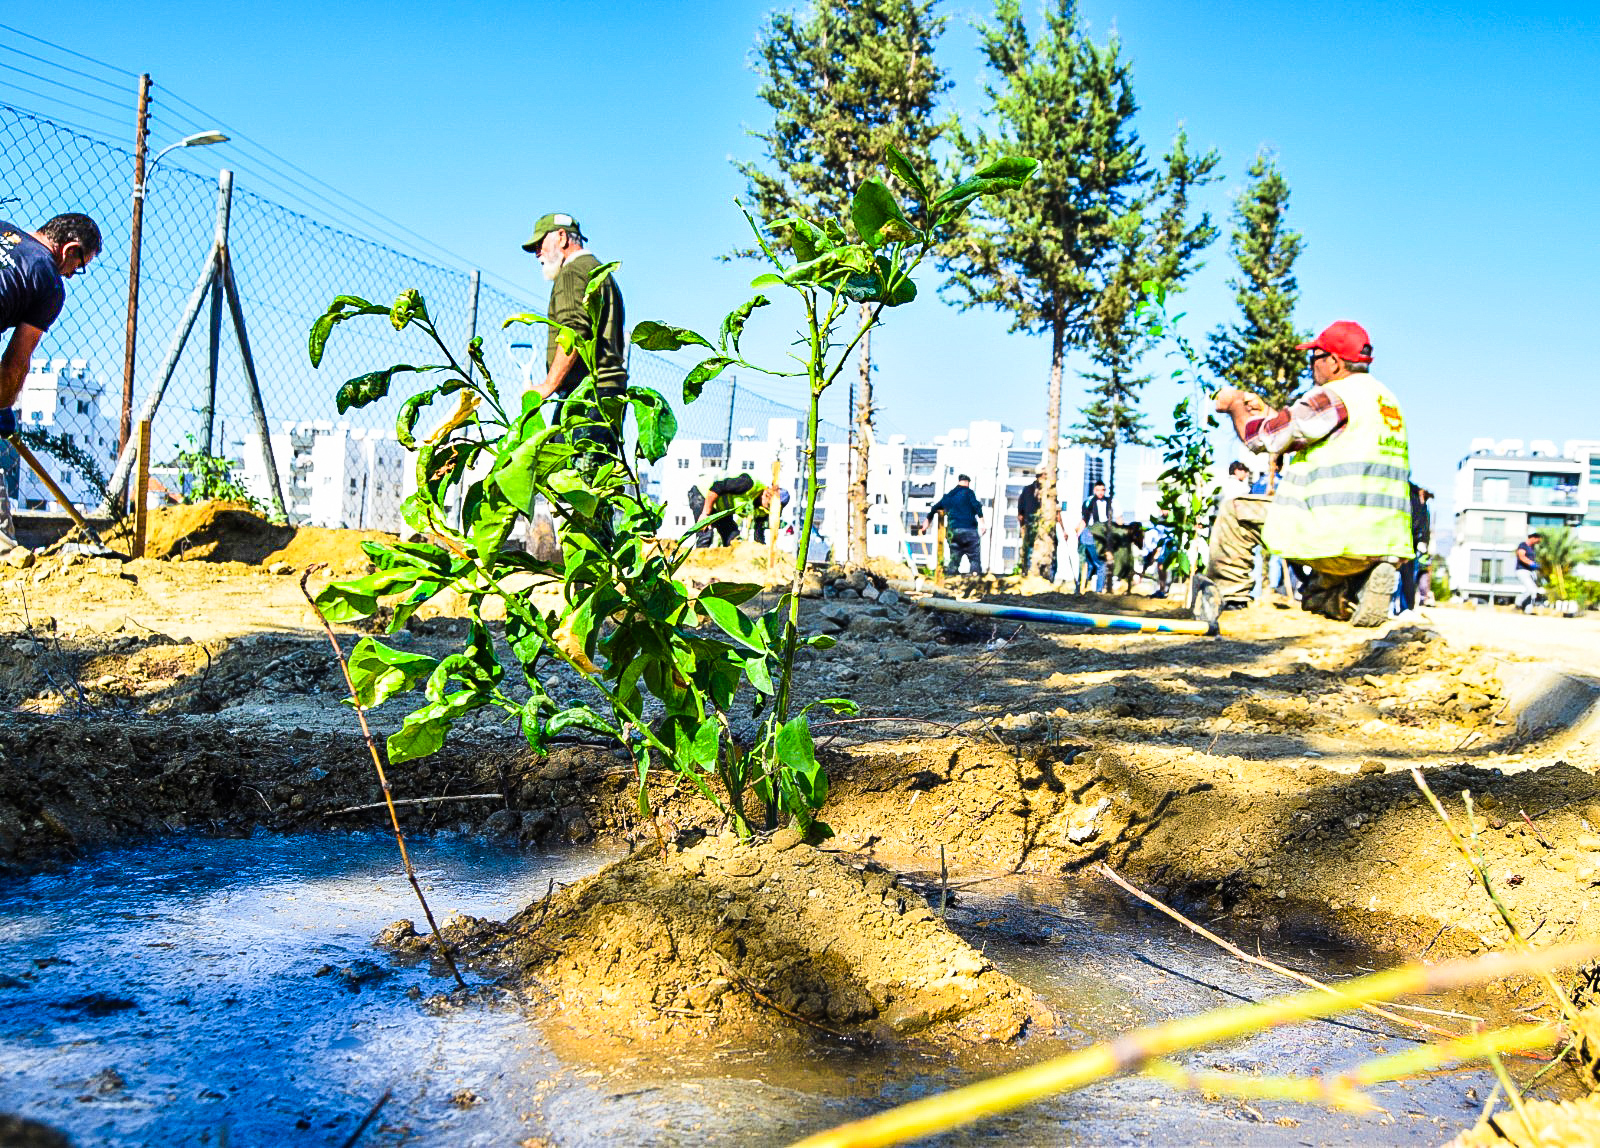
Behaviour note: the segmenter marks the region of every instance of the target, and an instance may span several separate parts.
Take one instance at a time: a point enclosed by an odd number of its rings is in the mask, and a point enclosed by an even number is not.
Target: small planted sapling
[[[414,327],[433,342],[445,362],[396,365],[349,380],[338,391],[341,412],[385,398],[398,378],[421,374],[430,385],[407,398],[397,419],[397,438],[416,455],[417,491],[401,508],[421,542],[364,543],[377,571],[324,587],[317,604],[333,622],[356,622],[391,607],[390,631],[401,628],[422,604],[448,590],[462,595],[471,618],[464,650],[439,660],[363,638],[349,658],[356,705],[374,707],[422,685],[425,700],[387,740],[391,763],[437,752],[455,722],[482,707],[497,707],[516,721],[534,750],[570,726],[598,731],[627,748],[637,772],[640,816],[650,815],[646,782],[652,767],[664,764],[711,803],[742,835],[788,822],[822,837],[827,781],[813,744],[808,715],[816,705],[854,713],[854,703],[833,697],[795,708],[791,678],[800,639],[796,588],[757,618],[740,609],[761,587],[718,581],[694,593],[677,574],[693,548],[693,533],[671,546],[658,541],[664,507],[644,494],[632,458],[659,461],[677,432],[674,411],[661,394],[639,386],[608,396],[594,390],[597,340],[537,314],[513,315],[505,324],[543,324],[562,347],[576,351],[590,372],[553,422],[536,392],[512,402],[498,391],[476,338],[459,361],[442,341],[420,294],[406,290],[389,306],[340,295],[311,327],[309,350],[314,365],[337,326],[360,317],[386,317],[398,332]],[[757,293],[724,318],[715,343],[689,329],[653,321],[638,324],[631,341],[650,351],[702,346],[712,353],[685,375],[683,400],[693,403],[705,384],[732,365],[808,381],[811,399],[804,453],[806,485],[795,580],[805,568],[815,510],[818,402],[884,308],[906,304],[917,296],[912,273],[944,232],[977,197],[1017,187],[1033,171],[1030,159],[999,160],[937,195],[897,152],[888,167],[913,200],[908,211],[883,181],[869,179],[856,194],[848,221],[787,218],[763,226],[746,215],[773,269],[752,284]],[[770,292],[790,292],[803,308],[804,326],[794,369],[768,369],[743,358],[740,337]],[[557,519],[563,558],[548,563],[506,544],[517,521],[531,516],[541,500]],[[542,667],[562,661],[596,689],[604,705],[562,704],[546,688]],[[528,696],[513,697],[485,614],[492,603],[504,611],[504,634]],[[754,745],[740,745],[730,732],[736,694],[747,684],[761,732]],[[453,396],[454,410],[431,434],[416,435],[423,410]],[[587,289],[592,331],[599,331],[600,287],[617,265],[597,267]],[[863,302],[868,309],[846,339],[835,330]],[[795,259],[787,263],[774,251],[771,235],[782,234]],[[560,599],[553,609],[534,605],[533,589]],[[631,414],[634,447],[617,446]],[[833,639],[818,634],[805,641],[825,649]],[[460,516],[445,509],[453,493]]]

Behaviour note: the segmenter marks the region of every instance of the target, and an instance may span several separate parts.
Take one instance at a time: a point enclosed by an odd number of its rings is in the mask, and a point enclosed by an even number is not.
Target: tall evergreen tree
[[[1209,336],[1206,364],[1214,374],[1230,385],[1254,392],[1274,406],[1285,405],[1299,389],[1304,357],[1294,347],[1311,336],[1296,330],[1292,317],[1299,293],[1293,265],[1305,246],[1303,236],[1286,225],[1291,190],[1270,153],[1264,150],[1257,155],[1248,172],[1251,182],[1236,200],[1230,248],[1240,274],[1229,281],[1242,315],[1239,323],[1218,326]]]
[[[765,145],[764,163],[738,163],[757,215],[771,220],[794,212],[847,220],[851,198],[861,181],[880,171],[892,145],[921,169],[929,166],[932,147],[945,125],[934,117],[938,99],[951,85],[933,59],[935,45],[946,19],[935,11],[937,0],[859,0],[847,5],[818,0],[809,9],[773,13],[762,28],[753,64],[763,80],[758,95],[772,111],[772,127],[753,134]],[[847,553],[856,561],[866,560],[867,488],[874,409],[869,335],[859,346],[859,383],[851,385],[852,472]]]
[[[993,134],[979,130],[975,138],[959,137],[970,161],[1017,153],[1037,158],[1040,166],[1033,179],[1012,195],[991,205],[947,251],[948,291],[962,307],[992,306],[1011,314],[1011,331],[1049,335],[1051,349],[1040,532],[1032,553],[1035,571],[1045,574],[1053,564],[1059,499],[1056,487],[1062,429],[1062,389],[1065,354],[1089,344],[1096,304],[1128,241],[1129,215],[1153,177],[1132,123],[1136,108],[1129,69],[1114,38],[1103,47],[1095,45],[1079,24],[1074,0],[1051,0],[1037,44],[1030,37],[1017,0],[997,0],[994,21],[978,29],[990,76],[985,88]]]
[[[1136,372],[1136,365],[1152,342],[1146,325],[1137,321],[1136,309],[1146,281],[1155,280],[1165,284],[1170,295],[1201,266],[1197,257],[1219,234],[1207,211],[1191,218],[1193,189],[1214,180],[1219,158],[1214,151],[1191,156],[1186,133],[1180,129],[1163,161],[1164,169],[1146,196],[1131,205],[1119,222],[1119,241],[1115,265],[1096,302],[1089,330],[1089,349],[1096,369],[1087,373],[1090,399],[1081,410],[1083,421],[1073,428],[1072,441],[1106,452],[1108,495],[1115,496],[1116,456],[1119,444],[1148,445],[1147,427],[1138,408],[1140,393],[1153,376]]]

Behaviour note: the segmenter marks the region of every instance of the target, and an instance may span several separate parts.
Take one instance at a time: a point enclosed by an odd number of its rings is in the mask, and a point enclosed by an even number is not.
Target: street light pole
[[[131,436],[142,234],[143,208],[149,181],[162,158],[177,148],[204,146],[225,142],[230,138],[220,131],[212,129],[194,133],[160,151],[147,167],[145,161],[147,138],[150,79],[148,74],[142,74],[140,84],[130,247],[129,283],[122,404],[119,432],[119,452],[124,451]]]
[[[150,82],[150,77],[147,73],[140,76],[137,111],[135,165],[129,257],[128,292],[122,398],[119,439],[119,451],[125,448],[131,432],[140,270]]]

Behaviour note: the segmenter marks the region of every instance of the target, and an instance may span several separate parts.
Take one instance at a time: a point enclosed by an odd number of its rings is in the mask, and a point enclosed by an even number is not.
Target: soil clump
[[[443,931],[472,963],[501,972],[533,994],[539,1013],[569,1028],[574,1039],[630,1040],[682,1036],[769,1045],[775,1040],[870,1042],[907,1039],[944,1044],[982,1044],[1011,1041],[1031,1026],[1049,1027],[1053,1018],[1033,996],[948,929],[919,894],[876,865],[811,848],[788,829],[767,841],[687,834],[663,855],[652,845],[530,906],[503,924],[465,917],[454,918]],[[380,944],[421,956],[431,951],[431,942],[404,920],[387,930]]]
[[[151,512],[147,524],[146,558],[229,563],[266,567],[282,562],[300,570],[313,563],[323,563],[334,573],[361,571],[369,565],[368,555],[359,547],[362,541],[395,539],[393,535],[377,532],[275,524],[243,504],[211,501],[160,508]]]

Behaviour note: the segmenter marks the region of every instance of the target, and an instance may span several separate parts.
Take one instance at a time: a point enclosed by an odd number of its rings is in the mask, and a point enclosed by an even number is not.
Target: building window
[[[682,527],[687,525],[687,520],[685,515],[676,515],[674,521],[676,526]]]
[[[1506,518],[1499,516],[1486,516],[1483,520],[1483,541],[1497,543],[1506,541]]]
[[[688,469],[690,466],[690,460],[687,458],[679,458],[677,461],[677,465],[679,469]]]
[[[76,404],[78,414],[87,414],[89,410],[89,403],[87,400],[79,399]]]
[[[887,497],[880,493],[874,496],[874,505],[885,505],[887,502]]]
[[[1510,480],[1505,478],[1485,478],[1482,483],[1482,497],[1484,502],[1495,504],[1504,504],[1510,502]]]
[[[755,464],[753,460],[745,460],[740,462],[740,469],[746,471],[753,471],[755,467]]]
[[[881,524],[875,523],[873,526],[873,533],[877,535],[887,535],[889,531],[887,524]]]
[[[1479,582],[1489,584],[1499,583],[1500,560],[1491,558],[1479,558]]]

